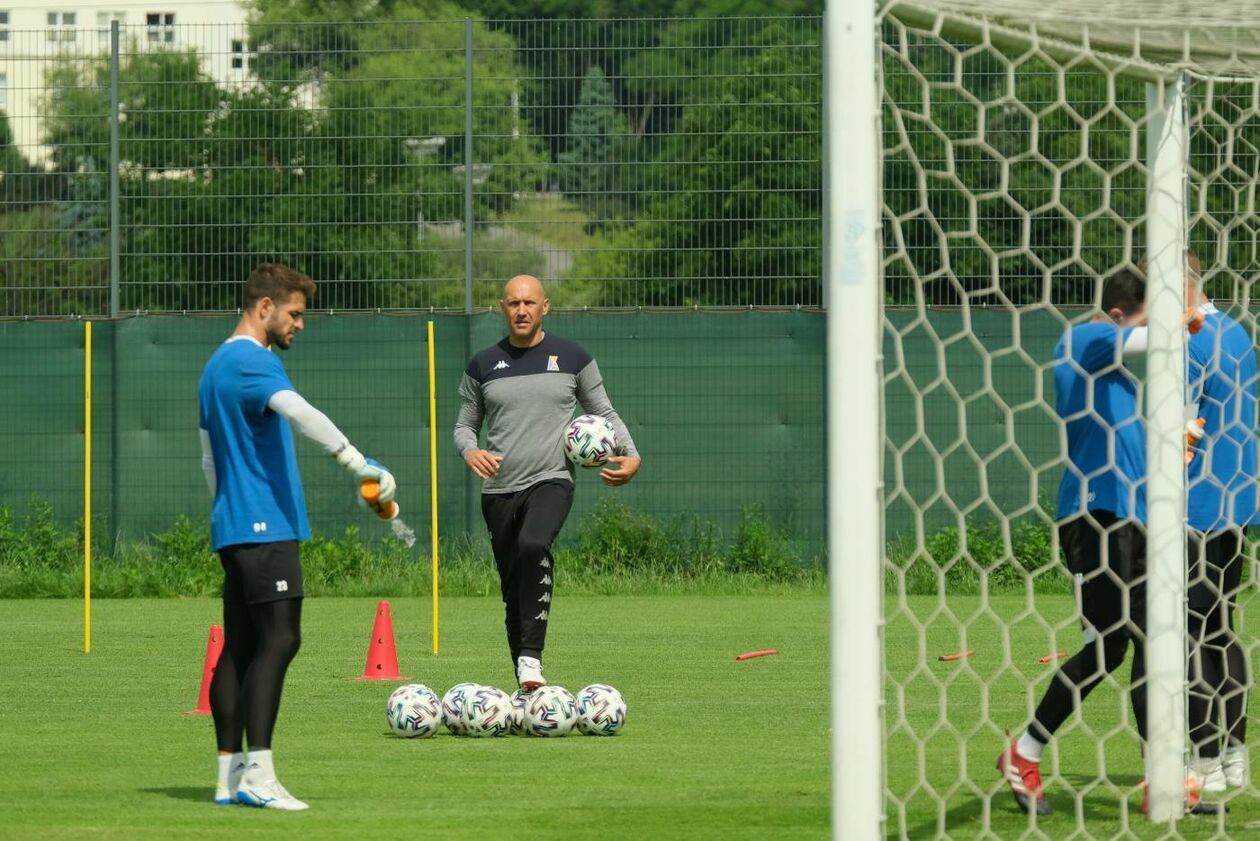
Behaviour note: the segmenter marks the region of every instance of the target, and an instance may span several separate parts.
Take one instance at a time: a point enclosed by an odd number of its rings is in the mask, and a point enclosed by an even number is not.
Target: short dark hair
[[[1132,314],[1144,303],[1146,282],[1143,276],[1137,270],[1126,268],[1118,271],[1106,278],[1103,284],[1100,304],[1103,312],[1109,312],[1113,309],[1118,309],[1126,315]]]
[[[301,292],[308,300],[314,296],[316,289],[314,281],[308,276],[283,264],[275,263],[260,263],[253,268],[245,284],[243,299],[243,308],[250,311],[262,298],[270,298],[278,304],[285,302],[294,292]]]

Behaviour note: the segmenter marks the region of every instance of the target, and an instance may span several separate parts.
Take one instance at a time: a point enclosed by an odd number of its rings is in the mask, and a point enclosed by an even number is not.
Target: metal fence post
[[[465,17],[465,114],[464,137],[465,176],[464,181],[464,222],[465,314],[471,314],[473,309],[473,272],[472,249],[473,227],[473,18]]]
[[[472,318],[473,306],[473,79],[473,20],[471,16],[465,18],[465,42],[464,47],[465,65],[464,184],[464,249],[465,295],[464,307],[465,319],[465,361],[471,357],[473,322]],[[473,479],[469,471],[464,471],[465,497],[466,533],[472,534],[475,526],[473,512],[478,506]]]
[[[120,102],[119,97],[120,31],[119,21],[115,18],[111,21],[110,40],[110,86],[109,93],[110,107],[109,174],[109,207],[110,227],[109,238],[110,260],[109,270],[110,284],[110,318],[116,318],[120,313],[120,201],[119,166],[120,162],[119,139]]]
[[[109,515],[111,542],[116,547],[120,530],[120,506],[121,502],[120,479],[119,382],[119,317],[121,307],[120,164],[120,27],[119,20],[113,19],[110,30],[110,62],[109,93],[110,112],[109,159],[109,221],[110,337],[110,445],[109,453],[110,487]]]

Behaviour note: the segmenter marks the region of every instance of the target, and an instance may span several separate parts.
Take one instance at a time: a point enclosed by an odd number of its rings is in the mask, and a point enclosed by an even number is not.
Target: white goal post
[[[824,298],[828,311],[828,547],[831,571],[832,837],[858,840],[949,833],[954,805],[971,798],[984,802],[972,830],[999,835],[997,806],[1005,791],[991,767],[974,761],[966,741],[1021,727],[1049,673],[1029,668],[1008,621],[1033,626],[1051,649],[1080,645],[1073,616],[1041,617],[1036,596],[1051,577],[1062,576],[1053,513],[1046,509],[1063,468],[1061,432],[1049,383],[1053,339],[1095,307],[1104,276],[1145,260],[1151,338],[1141,379],[1147,437],[1148,549],[1146,650],[1149,728],[1143,774],[1150,788],[1150,821],[1176,826],[1185,808],[1186,681],[1185,250],[1200,255],[1206,292],[1256,334],[1249,298],[1260,268],[1256,183],[1260,176],[1260,0],[1197,3],[1151,0],[828,0],[824,25]],[[1122,801],[1129,790],[1100,769],[1084,782],[1055,770],[1077,798],[1074,837],[1112,837],[1117,827],[1091,827],[1082,800],[1106,789]],[[945,626],[963,649],[983,629],[1002,643],[943,673],[928,647]],[[961,712],[951,706],[959,672],[974,683],[977,706]],[[853,432],[871,424],[877,406],[883,447],[865,447]],[[952,755],[934,755],[932,745],[944,731],[961,744]],[[1020,535],[1042,535],[1048,546],[1024,553]],[[915,763],[896,762],[893,744],[915,748]],[[1115,809],[1121,830],[1131,827],[1123,802]],[[981,550],[977,523],[998,550]]]

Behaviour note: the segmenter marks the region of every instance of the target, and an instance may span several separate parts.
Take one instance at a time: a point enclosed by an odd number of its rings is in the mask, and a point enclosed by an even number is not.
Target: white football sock
[[[1032,735],[1030,731],[1026,731],[1018,740],[1016,747],[1019,754],[1028,760],[1035,763],[1040,763],[1045,744]]]
[[[228,786],[229,774],[232,763],[233,755],[225,754],[220,754],[217,756],[218,764],[218,786],[226,788]]]
[[[277,779],[273,765],[272,752],[269,748],[265,750],[248,750],[248,770],[253,771],[251,777],[266,780]]]

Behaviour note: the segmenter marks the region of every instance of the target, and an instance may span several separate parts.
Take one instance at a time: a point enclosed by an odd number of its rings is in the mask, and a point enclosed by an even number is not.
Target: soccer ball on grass
[[[428,687],[422,684],[409,684],[396,688],[387,701],[386,710],[388,724],[393,733],[406,738],[429,737],[435,733],[442,723],[440,702],[436,694]]]
[[[626,704],[619,691],[611,686],[600,684],[592,684],[579,691],[576,696],[577,729],[585,735],[615,735],[624,725],[626,717]]]
[[[574,696],[560,686],[546,685],[537,689],[529,695],[524,714],[524,730],[528,735],[543,736],[566,736],[574,727],[577,719]]]

